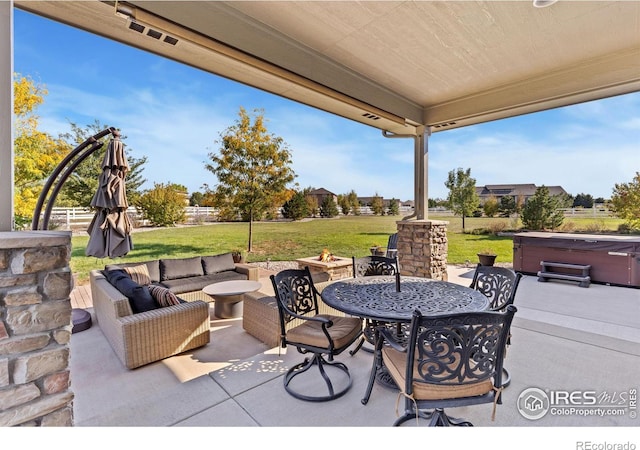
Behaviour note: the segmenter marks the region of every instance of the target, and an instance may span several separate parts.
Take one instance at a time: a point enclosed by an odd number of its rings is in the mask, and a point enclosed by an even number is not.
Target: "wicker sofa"
[[[212,283],[233,279],[258,279],[258,268],[235,264],[234,270],[205,274],[204,269],[204,262],[200,259],[203,269],[203,275],[193,277],[194,260],[187,258],[166,263],[168,260],[145,261],[152,283],[167,287],[185,301],[178,304],[135,313],[129,298],[109,282],[102,270],[91,270],[90,275],[91,291],[96,319],[98,324],[117,356],[127,368],[132,369],[205,345],[210,342],[210,312],[209,305],[210,297],[202,292],[200,288]],[[117,270],[126,266],[139,265],[144,263],[127,263],[129,264],[108,265],[104,270]],[[205,261],[212,262],[225,258],[213,258],[203,257]],[[180,267],[184,270],[184,274],[193,276],[178,277]]]
[[[221,281],[240,280],[258,280],[259,272],[258,268],[246,264],[234,263],[231,253],[218,254],[220,255],[200,256],[185,258],[167,258],[149,261],[107,265],[104,270],[110,270],[146,264],[152,283],[168,288],[182,299],[187,301],[200,300],[211,303],[211,297],[201,291],[207,285]]]

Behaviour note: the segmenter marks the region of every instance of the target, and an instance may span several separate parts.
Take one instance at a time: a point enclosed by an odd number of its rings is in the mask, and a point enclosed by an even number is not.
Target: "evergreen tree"
[[[294,220],[299,220],[308,216],[308,206],[303,192],[299,191],[296,191],[291,198],[291,199],[284,203],[282,210],[283,217]]]
[[[389,201],[389,206],[387,210],[387,214],[391,216],[399,215],[399,203],[397,199],[393,198]]]
[[[525,228],[532,230],[552,230],[557,228],[562,224],[564,217],[563,213],[560,209],[564,200],[556,196],[550,196],[548,188],[544,185],[537,188],[534,196],[527,200],[522,210],[521,219]]]
[[[331,218],[338,215],[338,208],[334,199],[330,196],[326,196],[323,200],[320,209],[320,213],[321,217]]]

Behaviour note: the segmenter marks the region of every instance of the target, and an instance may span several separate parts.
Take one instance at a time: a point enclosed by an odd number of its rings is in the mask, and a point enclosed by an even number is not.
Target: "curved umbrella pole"
[[[111,133],[113,137],[121,135],[116,128],[110,127],[88,138],[68,154],[56,167],[41,191],[34,213],[32,221],[32,230],[47,230],[52,209],[58,194],[64,183],[79,164],[95,151],[105,144],[98,140]],[[44,203],[48,203],[42,218],[42,226],[40,229],[40,217]]]

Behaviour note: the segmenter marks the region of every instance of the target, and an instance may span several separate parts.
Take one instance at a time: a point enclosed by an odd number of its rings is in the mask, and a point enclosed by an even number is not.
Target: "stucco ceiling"
[[[560,1],[546,8],[535,8],[531,1],[146,1],[115,2],[83,1],[14,1],[17,7],[184,63],[396,134],[414,134],[421,124],[437,131],[626,93],[640,91],[640,1]],[[154,37],[147,36],[150,29],[158,32]]]

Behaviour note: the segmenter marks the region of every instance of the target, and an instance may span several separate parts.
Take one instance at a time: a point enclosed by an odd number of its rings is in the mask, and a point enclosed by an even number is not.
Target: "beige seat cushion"
[[[320,314],[315,317],[323,317],[332,320],[333,326],[327,329],[334,342],[335,348],[340,348],[347,345],[357,337],[362,328],[362,324],[361,319],[352,317],[342,317],[330,315]],[[305,321],[304,323],[287,331],[287,340],[293,342],[297,342],[319,347],[327,347],[329,343],[322,329],[322,323],[315,321]]]
[[[413,397],[418,400],[435,400],[468,397],[484,395],[493,389],[493,382],[488,378],[487,380],[465,384],[434,384],[414,381],[413,386]],[[407,354],[399,351],[390,347],[385,346],[382,350],[384,364],[397,385],[403,390],[406,384],[405,378],[407,361],[406,360]],[[418,365],[414,365],[414,379],[421,379],[416,367]]]

